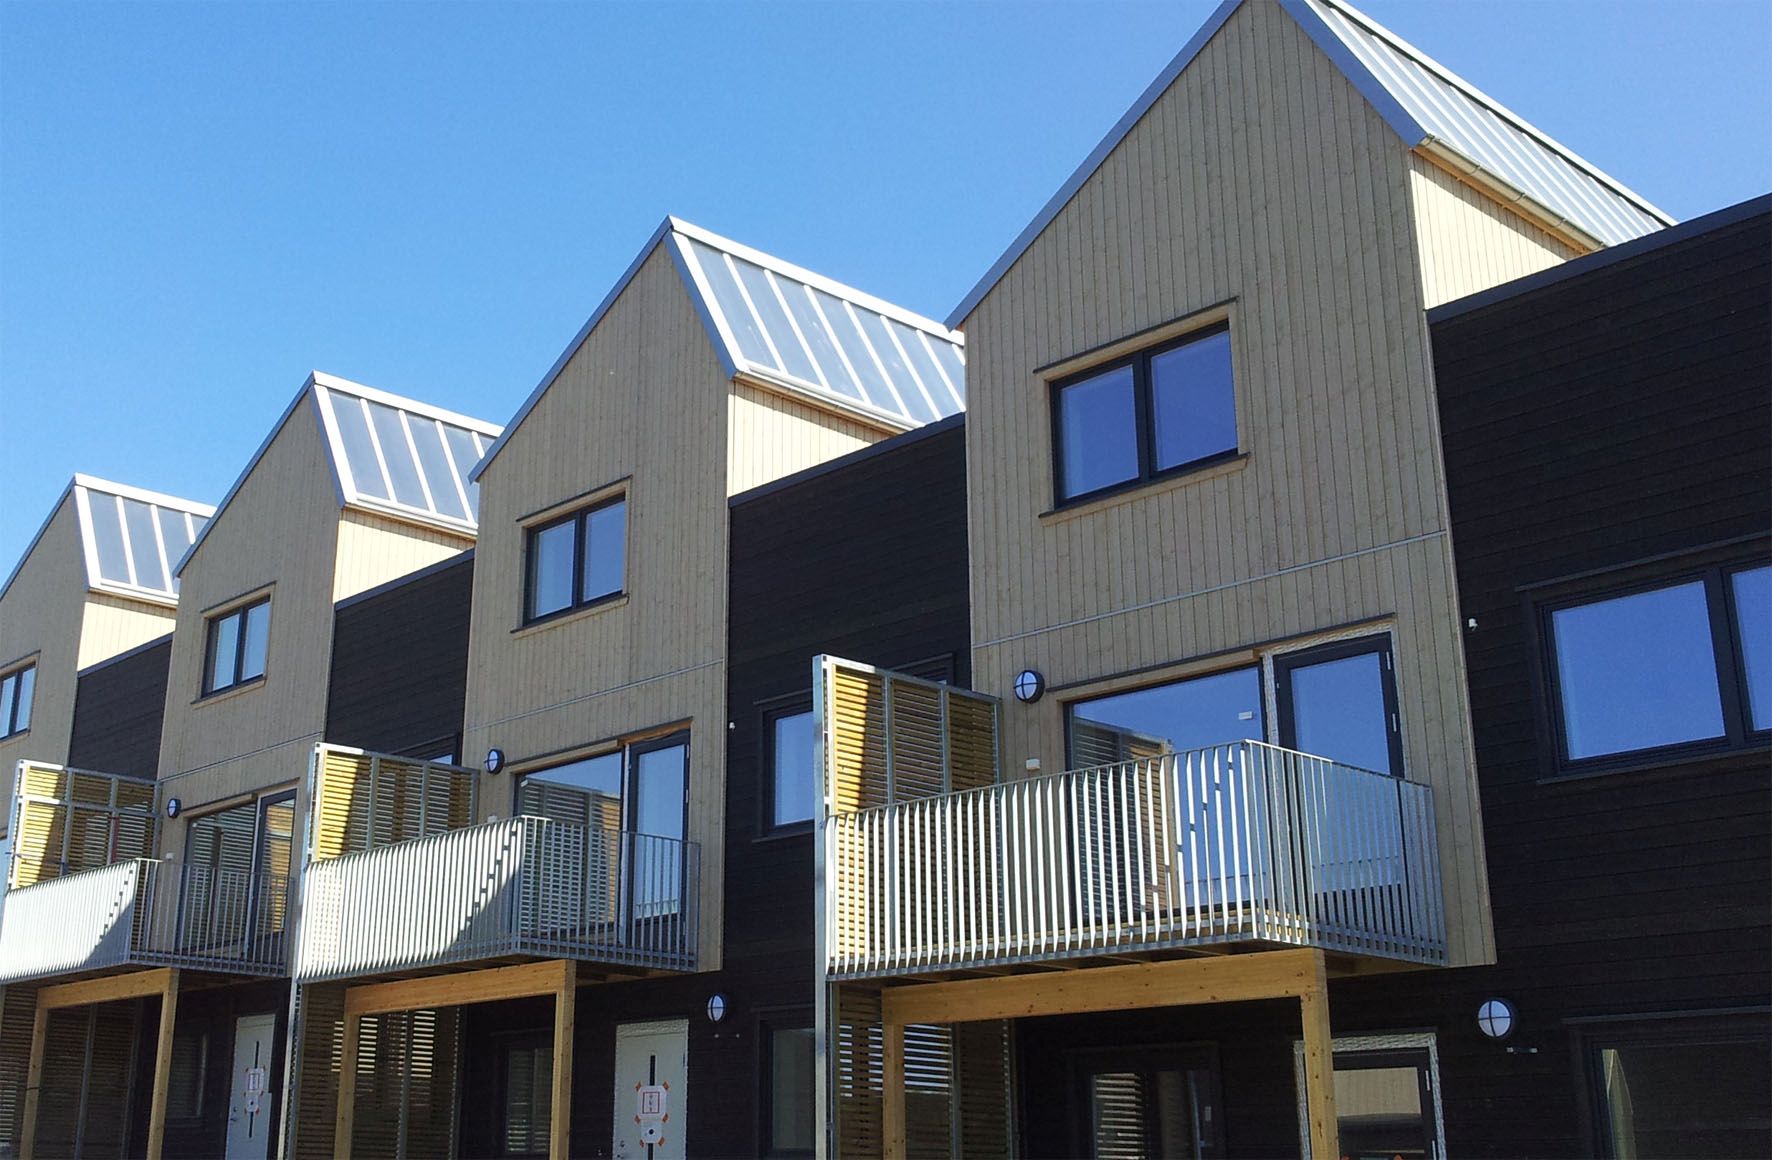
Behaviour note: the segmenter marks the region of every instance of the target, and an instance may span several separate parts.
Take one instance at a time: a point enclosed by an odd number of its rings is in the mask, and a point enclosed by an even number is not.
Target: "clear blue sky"
[[[512,413],[667,211],[939,318],[948,312],[1215,6],[1216,0],[1161,3],[486,5],[464,4],[0,4],[0,504],[0,576],[8,572],[74,470],[216,503],[312,367],[501,422]],[[1681,219],[1772,189],[1772,5],[1762,0],[1366,0],[1369,13]]]

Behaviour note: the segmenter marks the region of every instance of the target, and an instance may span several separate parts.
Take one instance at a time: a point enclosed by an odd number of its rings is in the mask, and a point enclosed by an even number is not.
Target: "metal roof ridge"
[[[211,517],[216,509],[212,505],[105,479],[77,471],[72,478],[72,486],[78,486],[97,491],[207,518]]]
[[[314,370],[310,372],[310,383],[333,391],[363,398],[418,415],[495,437],[503,430],[499,424],[456,412],[406,396],[400,395],[322,371]]]
[[[1644,212],[1670,225],[1678,221],[1645,198],[1443,64],[1367,14],[1343,0],[1281,0],[1288,9],[1296,3],[1321,5],[1336,11],[1452,87],[1548,149],[1562,157],[1618,195],[1631,202]],[[1442,146],[1464,153],[1449,142],[1436,138]],[[1373,81],[1388,90],[1381,78],[1373,75]],[[1341,39],[1331,26],[1330,33]],[[1371,73],[1362,63],[1361,70]]]

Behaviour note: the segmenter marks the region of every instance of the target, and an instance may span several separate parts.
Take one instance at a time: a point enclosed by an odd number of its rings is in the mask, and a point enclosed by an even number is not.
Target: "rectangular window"
[[[1649,1160],[1661,1157],[1761,1157],[1772,1155],[1772,1117],[1765,1094],[1772,1089],[1772,1042],[1762,1018],[1737,1016],[1726,1019],[1677,1019],[1597,1031],[1585,1037],[1587,1074],[1599,1154],[1621,1160]]]
[[[815,1115],[814,1102],[816,1075],[815,1038],[813,1028],[802,1023],[763,1023],[762,1034],[764,1091],[762,1120],[765,1133],[762,1151],[767,1156],[811,1155],[815,1146]]]
[[[814,817],[820,777],[814,767],[814,721],[811,709],[796,706],[768,711],[763,716],[765,791],[768,796],[767,824],[769,828],[781,828],[809,821]]]
[[[1402,750],[1389,636],[1374,636],[1279,655],[1273,660],[1279,745],[1357,768],[1401,777],[1403,767]]]
[[[600,503],[528,531],[527,574],[524,618],[526,623],[613,598],[625,590],[627,502],[624,496]]]
[[[1250,666],[1074,703],[1070,707],[1069,764],[1072,769],[1116,763],[1168,752],[1185,752],[1242,740],[1264,740],[1264,721],[1261,669]]]
[[[1057,382],[1052,390],[1056,499],[1060,505],[1121,487],[1148,481],[1235,455],[1238,448],[1229,324],[1221,324]]]
[[[264,677],[266,669],[270,601],[267,597],[208,620],[203,692],[207,694],[221,691]]]
[[[1562,602],[1546,607],[1542,620],[1558,758],[1565,768],[1582,769],[1649,757],[1743,746],[1772,727],[1772,567],[1764,564],[1730,570],[1716,569],[1649,586]]]
[[[31,664],[15,670],[0,678],[0,737],[7,737],[28,730],[30,726],[35,677],[35,665]]]
[[[1404,1160],[1442,1160],[1447,1155],[1439,1111],[1437,1048],[1432,1034],[1410,1034],[1337,1037],[1333,1044],[1333,1081],[1341,1156]],[[1300,1134],[1308,1152],[1309,1138],[1302,1045],[1295,1041],[1294,1058]]]

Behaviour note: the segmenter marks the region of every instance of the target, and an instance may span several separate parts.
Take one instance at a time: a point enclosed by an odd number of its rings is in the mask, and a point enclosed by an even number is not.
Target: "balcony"
[[[301,982],[354,978],[457,964],[532,958],[564,958],[648,969],[687,971],[695,969],[700,854],[696,843],[523,816],[450,830],[311,863],[304,874],[302,919],[293,972]]]
[[[1261,949],[1292,946],[1427,964],[1445,962],[1446,934],[1430,788],[1258,742],[1247,741],[882,805],[828,817],[825,836],[828,971],[836,981],[1204,948]]]
[[[0,932],[0,984],[58,976],[93,974],[129,967],[180,967],[231,975],[277,977],[286,972],[284,929],[289,893],[287,878],[135,858],[14,887],[8,896]]]

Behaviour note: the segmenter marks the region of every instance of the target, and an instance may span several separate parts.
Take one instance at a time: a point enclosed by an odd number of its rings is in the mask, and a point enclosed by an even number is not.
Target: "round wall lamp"
[[[506,757],[501,748],[491,748],[487,753],[484,766],[486,772],[491,775],[498,775],[505,766]]]
[[[1493,998],[1482,1002],[1476,1015],[1479,1028],[1485,1036],[1494,1040],[1502,1040],[1509,1036],[1514,1029],[1516,1013],[1511,1003],[1505,999]]]
[[[168,819],[176,819],[181,811],[182,807],[182,801],[177,797],[171,797],[166,800],[164,807],[165,814]]]
[[[725,1016],[727,1007],[727,1001],[724,995],[720,993],[715,993],[707,1000],[706,1013],[709,1021],[718,1024]]]
[[[1023,703],[1031,704],[1038,701],[1046,692],[1046,682],[1044,676],[1035,669],[1023,669],[1015,678],[1013,688],[1016,699]]]

